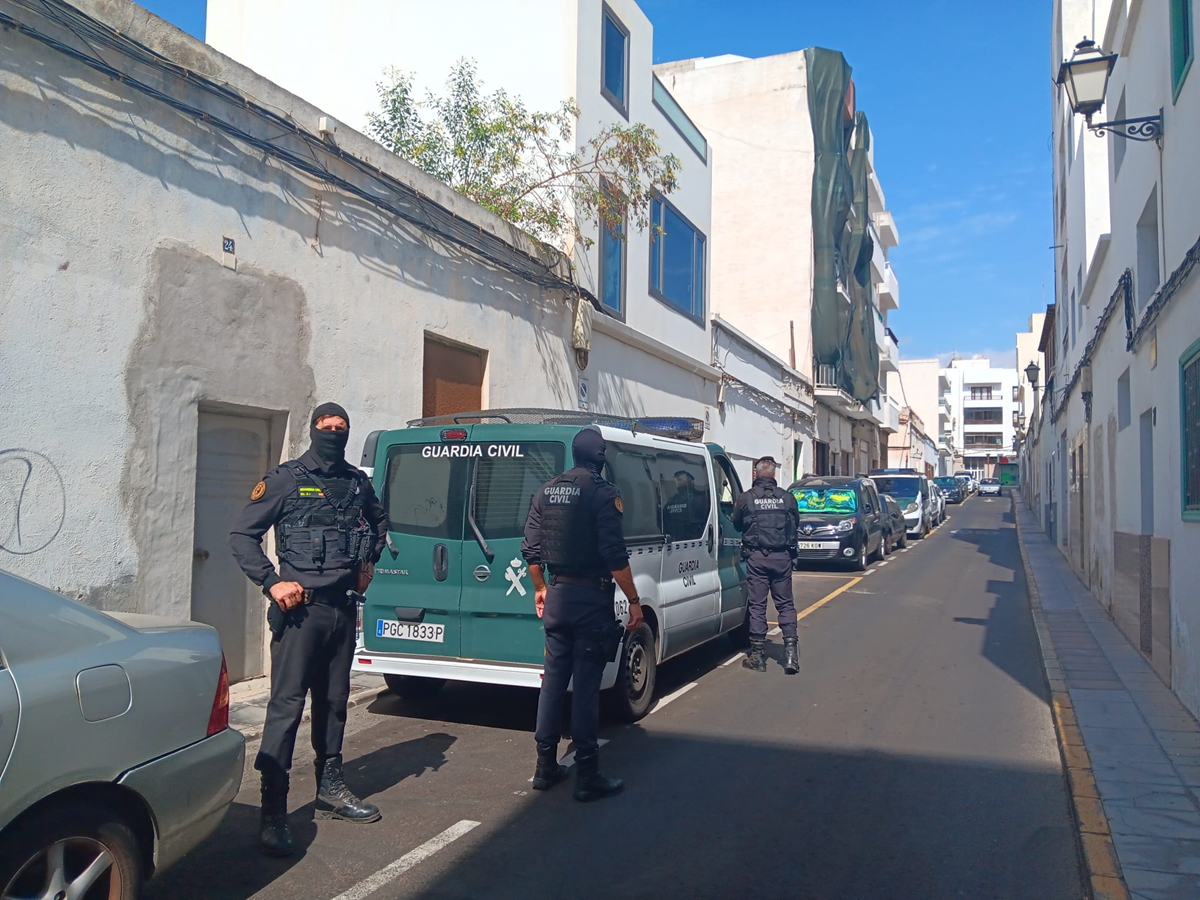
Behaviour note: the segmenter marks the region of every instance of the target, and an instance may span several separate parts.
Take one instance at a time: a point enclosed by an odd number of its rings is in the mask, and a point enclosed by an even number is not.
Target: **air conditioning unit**
[[[1092,368],[1089,364],[1080,368],[1080,389],[1081,393],[1091,394],[1093,390]]]

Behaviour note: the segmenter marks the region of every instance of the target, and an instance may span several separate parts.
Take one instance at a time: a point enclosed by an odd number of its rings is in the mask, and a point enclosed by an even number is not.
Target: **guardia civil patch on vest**
[[[266,491],[265,481],[260,481],[253,489],[251,493],[251,500],[254,501],[260,500],[264,495]]]

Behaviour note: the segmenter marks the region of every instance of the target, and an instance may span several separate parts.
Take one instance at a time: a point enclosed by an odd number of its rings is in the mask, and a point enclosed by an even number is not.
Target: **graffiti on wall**
[[[0,552],[21,556],[34,554],[48,547],[58,536],[64,526],[66,507],[66,494],[63,480],[54,463],[44,454],[26,449],[0,449]]]

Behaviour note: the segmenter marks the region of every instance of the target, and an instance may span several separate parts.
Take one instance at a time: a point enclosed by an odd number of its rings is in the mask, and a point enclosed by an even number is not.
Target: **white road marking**
[[[739,653],[724,662],[720,664],[720,667],[726,667],[732,664],[745,656],[745,652]]]
[[[888,565],[892,562],[891,561],[889,558],[889,560],[885,560],[881,562],[878,564],[880,567]]]
[[[652,714],[659,711],[694,688],[698,686],[697,682],[688,684],[669,695],[659,700],[649,714]]]
[[[866,577],[872,574],[874,574],[875,570],[876,569],[872,569],[865,571],[861,577]]]
[[[389,883],[415,866],[479,826],[480,822],[469,820],[462,820],[336,897],[334,900],[362,900]]]
[[[777,626],[769,631],[767,634],[769,636],[773,636],[781,634],[781,628]]]

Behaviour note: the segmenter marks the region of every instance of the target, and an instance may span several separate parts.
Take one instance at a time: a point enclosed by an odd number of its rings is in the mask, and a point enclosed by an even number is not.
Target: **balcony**
[[[898,232],[891,212],[886,210],[872,213],[871,217],[875,225],[880,238],[884,244],[885,248],[889,249],[898,245]]]
[[[815,376],[814,394],[816,400],[844,416],[858,420],[874,418],[872,409],[855,400],[840,387],[840,367],[819,364],[814,360],[813,369]]]
[[[877,284],[884,282],[887,265],[886,253],[881,240],[873,224],[868,219],[868,231],[873,239],[873,251],[871,259],[871,270],[870,275],[872,283]]]
[[[878,326],[882,323],[877,321],[877,338],[879,345],[880,369],[881,373],[891,372],[899,373],[898,365],[900,360],[897,340],[890,328],[883,326],[881,334]]]
[[[898,309],[899,304],[898,281],[890,263],[885,263],[884,280],[877,285],[877,294],[880,307],[885,310],[892,309]]]
[[[897,433],[900,428],[900,413],[899,406],[894,397],[887,395],[881,395],[879,403],[878,413],[876,417],[881,430],[890,433]]]

